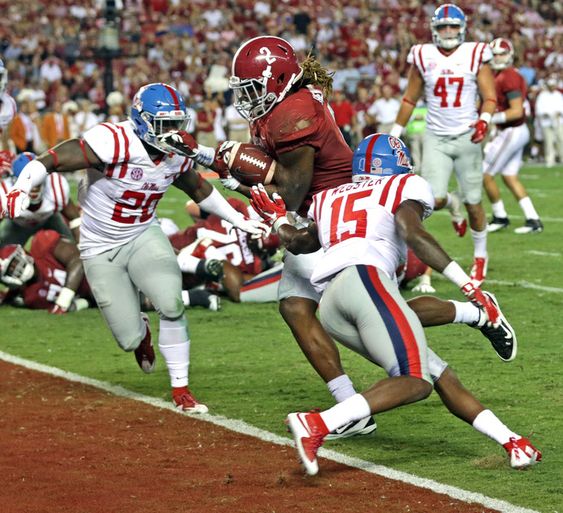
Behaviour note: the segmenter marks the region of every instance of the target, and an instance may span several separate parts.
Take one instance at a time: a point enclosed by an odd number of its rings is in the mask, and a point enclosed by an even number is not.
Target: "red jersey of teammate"
[[[509,100],[520,95],[525,102],[527,94],[527,89],[525,80],[519,72],[514,67],[509,67],[495,74],[495,83],[497,98],[497,110],[501,112],[509,109]],[[497,126],[502,129],[508,127],[521,126],[525,121],[525,115],[520,118]]]
[[[33,257],[36,273],[32,281],[25,285],[22,294],[25,306],[34,309],[48,309],[52,307],[61,289],[65,283],[67,273],[64,266],[58,261],[54,255],[55,248],[62,235],[52,230],[41,230],[34,236],[29,254]],[[91,298],[92,294],[85,277],[76,293],[82,297]]]
[[[346,143],[319,89],[305,87],[288,96],[268,113],[251,124],[253,143],[261,146],[272,156],[277,159],[279,155],[304,146],[312,146],[315,150],[314,168],[311,186],[303,203],[297,212],[305,217],[313,195],[324,190],[341,185],[350,181],[351,174],[352,152]]]
[[[205,253],[209,245],[217,249],[223,258],[240,269],[241,273],[254,275],[262,272],[262,262],[251,250],[248,245],[248,234],[240,230],[231,228],[231,225],[213,213],[204,220],[200,220],[192,226],[170,236],[169,239],[173,247],[178,251],[190,245],[198,239],[206,239],[206,245],[202,244],[194,249],[193,255],[199,258],[206,258]],[[228,202],[238,211],[248,217],[247,205],[239,199],[229,198]]]

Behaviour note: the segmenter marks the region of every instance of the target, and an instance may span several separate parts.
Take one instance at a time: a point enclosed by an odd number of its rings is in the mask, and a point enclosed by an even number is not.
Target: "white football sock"
[[[329,431],[333,431],[338,428],[347,424],[350,422],[360,420],[371,415],[371,409],[366,399],[360,394],[356,394],[351,397],[327,410],[320,413],[321,417],[325,423]]]
[[[526,219],[539,220],[539,216],[533,205],[533,204],[529,196],[527,196],[519,201],[519,204],[524,213]]]
[[[502,199],[498,200],[500,201],[491,204],[493,215],[498,218],[506,218],[509,216],[508,215],[505,209],[504,203]]]
[[[353,384],[347,374],[342,375],[337,377],[327,383],[327,387],[337,403],[341,402],[356,394]]]
[[[520,439],[521,436],[513,432],[497,418],[493,412],[489,410],[484,410],[476,416],[472,424],[475,429],[502,445],[508,442],[510,438]]]
[[[477,324],[480,318],[480,312],[479,308],[470,302],[462,302],[454,300],[449,300],[455,307],[455,318],[452,323]]]
[[[474,245],[474,258],[487,258],[487,230],[480,231],[476,231],[471,228],[471,234],[473,239]]]
[[[186,326],[186,319],[183,317],[175,321],[160,320],[159,339],[159,349],[162,356],[166,363],[170,377],[172,387],[180,387],[187,386],[188,382],[188,373],[190,349],[190,341],[188,337]]]

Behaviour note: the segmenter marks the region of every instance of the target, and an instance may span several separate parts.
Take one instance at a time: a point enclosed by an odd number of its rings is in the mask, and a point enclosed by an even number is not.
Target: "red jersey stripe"
[[[106,123],[102,123],[102,127],[103,126],[109,129],[113,136],[114,140],[114,154],[112,159],[112,163],[107,166],[106,173],[108,177],[112,177],[113,173],[118,161],[120,150],[120,145],[119,141],[118,134],[111,125]]]
[[[385,206],[389,193],[389,191],[393,182],[399,175],[393,175],[388,181],[385,185],[382,192],[379,202],[380,206]]]
[[[123,178],[127,175],[128,163],[130,156],[129,149],[130,143],[125,130],[123,126],[117,125],[123,135],[124,143],[124,161],[122,164],[119,176],[119,178]]]
[[[54,205],[55,212],[59,212],[59,201],[55,183],[55,176],[52,174],[49,175],[50,185],[53,192],[53,196],[55,207]]]
[[[482,46],[476,71],[475,71],[477,74],[482,63],[483,56],[485,48],[485,43],[482,43]]]
[[[472,72],[474,68],[474,67],[476,52],[477,52],[478,44],[475,44],[472,54],[471,60],[471,64],[470,68]]]
[[[415,336],[406,317],[400,307],[395,300],[387,290],[381,281],[375,268],[368,266],[368,274],[377,292],[388,309],[392,316],[399,330],[405,349],[409,366],[410,375],[414,377],[422,378],[422,370],[419,349]]]
[[[396,190],[392,208],[392,213],[394,214],[401,202],[402,197],[402,193],[407,180],[411,177],[415,175],[411,174],[407,174],[402,177],[398,186]]]
[[[63,179],[61,175],[57,173],[58,182],[58,186],[60,191],[61,197],[61,203],[63,209],[68,203],[68,200],[65,193],[63,185]]]
[[[426,70],[425,67],[423,60],[422,53],[422,45],[420,45],[419,48],[418,54],[421,68],[424,74]]]

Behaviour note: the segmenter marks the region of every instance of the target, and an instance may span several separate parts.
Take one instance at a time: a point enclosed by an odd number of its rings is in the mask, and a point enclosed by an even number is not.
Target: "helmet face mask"
[[[431,20],[431,27],[433,42],[436,45],[446,50],[451,50],[459,46],[465,41],[466,23],[466,17],[462,10],[458,7],[452,4],[445,4],[437,8]],[[451,29],[453,27],[459,27],[459,31],[455,34]],[[443,28],[451,27],[444,35]]]
[[[490,64],[491,68],[496,71],[499,71],[511,66],[514,58],[514,50],[510,40],[503,38],[497,38],[490,43],[490,45],[493,55],[493,59]]]
[[[410,152],[406,146],[400,139],[387,134],[375,133],[364,138],[354,152],[352,164],[352,182],[359,182],[381,177],[411,173],[414,169],[411,163],[411,159]]]
[[[20,287],[33,278],[35,272],[34,265],[34,261],[32,257],[26,253],[20,245],[9,244],[0,249],[0,281],[10,287]]]
[[[249,40],[240,47],[233,58],[232,73],[229,82],[229,87],[233,90],[235,107],[242,117],[251,122],[260,118],[272,110],[275,105],[283,100],[291,88],[301,77],[303,72],[297,61],[294,49],[287,41],[281,38],[272,36],[261,36]]]
[[[130,118],[134,125],[135,132],[141,140],[166,154],[170,151],[170,147],[161,143],[158,137],[171,131],[183,130],[188,126],[189,118],[184,101],[179,92],[171,86],[160,83],[145,85],[138,91],[133,100]]]

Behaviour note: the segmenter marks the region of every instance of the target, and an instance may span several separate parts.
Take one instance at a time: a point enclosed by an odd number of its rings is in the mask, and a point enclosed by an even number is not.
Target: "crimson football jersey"
[[[61,238],[61,234],[53,230],[39,230],[33,238],[29,254],[33,257],[36,270],[36,274],[32,282],[24,287],[23,294],[24,303],[26,307],[34,309],[48,309],[52,307],[61,289],[65,283],[67,274],[64,266],[58,261],[54,255],[55,248]],[[82,297],[91,298],[91,292],[85,277],[84,278],[77,293]]]
[[[353,153],[346,143],[336,123],[328,105],[321,91],[310,86],[289,95],[268,114],[252,123],[251,128],[253,143],[261,146],[272,156],[277,159],[282,154],[304,146],[312,146],[315,150],[313,178],[310,189],[298,211],[300,215],[306,216],[313,195],[324,190],[341,185],[350,181],[352,157]]]
[[[516,97],[521,96],[522,100],[526,101],[527,89],[525,80],[519,72],[514,67],[508,67],[495,75],[495,83],[497,98],[497,110],[500,112],[507,110],[509,107],[509,99]],[[502,124],[498,124],[499,128],[504,128],[523,125],[525,118],[524,114],[521,118]]]
[[[195,245],[192,254],[198,258],[214,258],[228,261],[234,266],[239,268],[242,273],[254,275],[262,271],[262,264],[260,258],[253,254],[248,245],[248,234],[238,229],[233,228],[231,224],[216,215],[210,214],[205,220],[201,220],[192,226],[169,237],[172,245],[178,251],[192,244],[198,239],[201,243]],[[228,203],[248,218],[248,210],[246,204],[239,199],[229,198]]]

